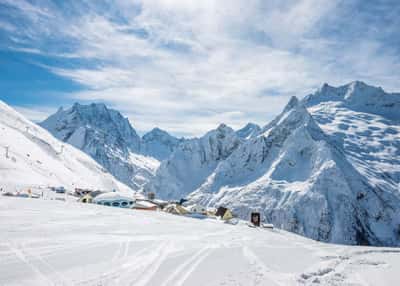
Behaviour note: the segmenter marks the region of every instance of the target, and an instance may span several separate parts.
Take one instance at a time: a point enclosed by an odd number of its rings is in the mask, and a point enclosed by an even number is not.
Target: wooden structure
[[[217,209],[217,213],[216,211],[215,216],[219,217],[223,220],[229,220],[234,217],[233,216],[230,210],[227,208],[221,206]]]

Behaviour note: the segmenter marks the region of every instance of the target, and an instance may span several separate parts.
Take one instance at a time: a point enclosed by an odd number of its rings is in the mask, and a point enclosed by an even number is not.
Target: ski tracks
[[[139,279],[129,282],[128,285],[142,286],[147,285],[149,281],[150,281],[171,252],[173,251],[173,242],[166,241],[161,244],[156,250],[150,250],[150,254],[141,258],[140,262],[139,267],[142,271],[138,274]],[[133,269],[129,272],[131,273],[135,272],[137,275],[138,273]],[[136,261],[139,263],[139,260]]]
[[[28,266],[36,275],[39,279],[43,281],[43,285],[71,285],[67,279],[58,272],[47,262],[38,254],[34,254],[30,252],[25,248],[21,245],[14,245],[11,243],[9,243],[8,246],[11,251],[15,254],[17,258]],[[53,275],[57,278],[58,282],[55,281],[48,276]]]
[[[129,249],[131,241],[130,240],[126,240],[124,241],[120,241],[117,250],[114,255],[111,261],[114,262],[121,259],[121,258],[125,258],[128,257]]]
[[[210,246],[205,246],[196,252],[192,256],[177,267],[175,271],[168,276],[168,278],[159,286],[165,286],[169,285],[180,286],[184,283],[193,272],[204,260],[211,252]]]

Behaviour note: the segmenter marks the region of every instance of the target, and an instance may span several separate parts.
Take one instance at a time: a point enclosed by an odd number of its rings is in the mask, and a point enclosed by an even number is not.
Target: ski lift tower
[[[5,146],[5,156],[8,160],[9,156],[9,146]]]

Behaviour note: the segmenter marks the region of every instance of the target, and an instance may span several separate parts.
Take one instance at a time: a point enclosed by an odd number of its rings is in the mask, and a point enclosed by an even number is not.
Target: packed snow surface
[[[40,188],[64,186],[69,191],[77,187],[95,189],[106,190],[110,191],[114,189],[129,192],[133,191],[125,185],[119,182],[91,158],[79,150],[58,140],[42,128],[32,123],[4,103],[0,101],[0,188],[7,191],[20,191],[29,188]]]
[[[397,285],[400,262],[400,250],[392,248],[355,247],[320,243],[280,230],[250,228],[246,225],[228,225],[216,220],[202,220],[177,216],[159,212],[138,211],[71,202],[0,197],[0,285],[174,285],[318,285]]]

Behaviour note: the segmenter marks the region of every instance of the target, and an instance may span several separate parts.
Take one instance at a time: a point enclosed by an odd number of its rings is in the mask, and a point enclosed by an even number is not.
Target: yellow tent
[[[188,211],[180,205],[176,204],[169,204],[163,208],[163,211],[174,214],[180,215],[184,215],[188,213]]]
[[[86,194],[80,198],[79,201],[79,202],[86,203],[92,203],[93,199],[93,198],[90,194]]]
[[[180,212],[179,213],[183,215],[188,213],[188,212],[185,208],[180,205],[176,205],[176,209]]]
[[[228,209],[227,209],[224,214],[222,218],[222,220],[226,220],[225,221],[229,220],[233,218],[233,216],[230,210]]]

